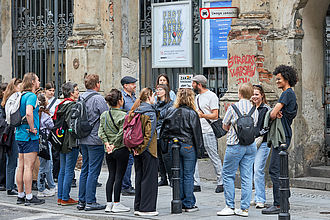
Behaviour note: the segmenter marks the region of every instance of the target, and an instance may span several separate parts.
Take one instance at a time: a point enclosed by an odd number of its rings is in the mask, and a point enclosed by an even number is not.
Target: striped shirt
[[[232,107],[233,106],[230,106],[227,111],[223,119],[223,124],[226,125],[235,125],[236,127],[236,122],[238,118],[238,116]],[[245,99],[242,99],[235,103],[236,107],[237,106],[240,111],[242,115],[247,114],[248,114],[250,110],[253,106],[250,101]],[[233,126],[230,126],[230,128],[227,134],[227,145],[237,145],[239,142],[237,135]],[[254,118],[254,126],[258,125],[257,124],[258,118],[258,112],[256,109],[252,115],[253,120]]]

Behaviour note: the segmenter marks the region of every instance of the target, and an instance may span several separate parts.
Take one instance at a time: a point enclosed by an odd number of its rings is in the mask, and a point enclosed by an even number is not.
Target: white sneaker
[[[115,213],[124,212],[129,212],[130,210],[130,208],[125,206],[118,202],[119,203],[114,203],[112,208],[111,211]]]
[[[225,208],[218,212],[217,213],[218,216],[227,216],[234,215],[235,213],[234,209],[230,208],[227,206]]]
[[[248,217],[248,209],[243,210],[241,209],[235,209],[235,214],[239,216]]]
[[[106,209],[105,207],[105,212],[111,212],[113,205],[113,203],[111,202],[107,202]]]
[[[137,215],[142,216],[157,216],[159,213],[157,211],[151,212],[143,212],[139,211],[138,210]]]
[[[250,205],[251,206],[255,206],[256,204],[257,203],[253,200],[251,200]]]
[[[138,211],[134,211],[134,215],[139,215],[140,212]]]
[[[37,195],[37,197],[50,197],[55,195],[55,192],[53,192],[47,189],[45,189],[45,190],[41,192],[39,191]]]
[[[56,187],[49,189],[49,191],[55,194],[57,193],[57,185]]]
[[[259,203],[257,202],[256,204],[256,208],[264,208],[265,206],[265,204],[263,203]]]

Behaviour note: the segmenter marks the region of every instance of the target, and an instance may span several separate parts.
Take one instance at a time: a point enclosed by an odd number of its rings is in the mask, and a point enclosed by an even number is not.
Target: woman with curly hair
[[[167,114],[162,125],[160,137],[166,141],[170,140],[170,145],[173,144],[173,138],[177,138],[179,142],[180,148],[180,196],[182,203],[182,210],[189,212],[199,211],[196,205],[196,199],[193,192],[194,186],[194,177],[195,167],[197,160],[197,153],[203,148],[203,144],[201,126],[198,114],[196,110],[194,92],[190,89],[179,89],[176,100],[174,104],[174,109]]]
[[[297,113],[297,108],[296,97],[295,93],[292,88],[296,85],[298,79],[296,70],[292,66],[279,65],[275,70],[273,74],[275,75],[277,87],[283,91],[277,103],[273,109],[270,114],[270,118],[273,120],[277,118],[281,119],[285,135],[287,148],[289,147],[291,140],[292,135],[291,124]],[[278,214],[280,211],[280,190],[279,192],[280,183],[279,179],[280,173],[280,149],[272,147],[271,162],[270,161],[269,172],[270,176],[273,183],[273,194],[274,202],[272,206],[262,211],[262,214]]]

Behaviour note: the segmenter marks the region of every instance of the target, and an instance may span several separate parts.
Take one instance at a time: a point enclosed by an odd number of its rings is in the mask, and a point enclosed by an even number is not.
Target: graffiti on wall
[[[228,61],[228,66],[229,72],[231,77],[236,79],[237,84],[245,83],[250,81],[253,76],[255,75],[256,67],[256,59],[254,55],[244,55],[240,56],[234,55],[233,57],[232,55]]]

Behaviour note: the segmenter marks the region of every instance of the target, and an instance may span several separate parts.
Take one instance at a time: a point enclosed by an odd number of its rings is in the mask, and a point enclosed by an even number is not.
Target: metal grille
[[[167,74],[170,80],[170,85],[173,90],[177,90],[178,84],[178,74],[204,74],[209,80],[209,88],[213,91],[221,98],[227,90],[227,67],[203,68],[202,63],[201,33],[201,21],[199,17],[199,9],[202,4],[202,0],[192,0],[193,10],[193,68],[152,68],[152,60],[151,47],[152,43],[151,20],[151,3],[174,2],[179,0],[140,0],[140,30],[139,35],[140,39],[139,44],[139,59],[140,88],[148,86],[154,88],[158,75],[165,73]]]
[[[12,51],[13,55],[12,68],[13,77],[17,77],[22,78],[26,72],[34,72],[40,77],[41,86],[45,86],[46,82],[54,82],[57,89],[65,81],[65,51],[67,38],[72,35],[73,19],[73,0],[12,0],[12,20],[13,42]],[[58,89],[55,95],[58,96]]]

